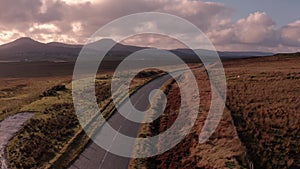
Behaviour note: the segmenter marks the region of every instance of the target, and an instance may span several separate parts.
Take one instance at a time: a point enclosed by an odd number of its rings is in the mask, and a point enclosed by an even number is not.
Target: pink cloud
[[[300,45],[300,20],[296,21],[287,25],[282,28],[281,28],[280,32],[281,40],[283,45],[295,46],[299,47]]]
[[[237,20],[239,21],[234,22],[225,18],[225,19],[220,22],[221,23],[213,26],[212,30],[206,32],[208,36],[217,47],[220,50],[253,50],[260,51],[283,52],[295,52],[299,51],[300,43],[300,21],[296,21],[280,28],[276,28],[276,24],[270,16],[263,12],[256,12],[254,13],[250,13],[248,17]]]
[[[274,37],[276,24],[275,23],[266,13],[262,12],[256,12],[251,14],[245,19],[241,19],[236,22],[233,26],[234,32],[238,42],[245,43],[255,44],[259,44],[265,41]]]
[[[234,50],[261,50],[276,51],[284,49],[294,49],[300,46],[300,21],[296,21],[281,28],[277,28],[273,19],[264,12],[256,12],[248,15],[248,17],[240,19],[236,22],[231,19],[235,10],[221,3],[209,2],[205,2],[198,0],[122,0],[122,3],[118,0],[102,0],[89,2],[84,0],[76,3],[67,3],[61,0],[33,0],[29,2],[25,0],[16,0],[13,2],[7,1],[1,2],[0,9],[1,16],[0,43],[8,42],[15,39],[19,35],[30,36],[46,43],[50,40],[77,43],[84,43],[98,28],[111,21],[122,16],[140,12],[148,12],[153,11],[170,13],[185,18],[200,28],[211,40],[219,49]],[[51,25],[56,28],[55,32],[43,27],[37,25]],[[120,29],[115,31],[122,34],[122,31],[129,31]],[[149,45],[149,41],[145,40],[145,45]],[[140,36],[137,41],[143,42]],[[10,29],[14,31],[9,33]]]

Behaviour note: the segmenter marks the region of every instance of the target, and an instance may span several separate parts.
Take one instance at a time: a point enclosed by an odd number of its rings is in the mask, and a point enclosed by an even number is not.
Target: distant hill
[[[17,61],[66,61],[75,60],[76,57],[80,51],[82,46],[78,45],[69,45],[58,43],[52,43],[46,44],[38,42],[30,38],[25,37],[27,38],[21,38],[7,44],[1,45],[0,48],[0,60]]]
[[[245,58],[263,56],[270,56],[274,55],[274,53],[266,52],[256,52],[248,51],[250,52],[245,51],[241,52],[223,51],[219,51],[217,52],[221,59],[234,59]],[[195,53],[190,49],[173,49],[175,50],[171,50],[171,51],[179,56],[186,57],[190,56],[189,57],[191,60],[194,56],[195,58]],[[215,56],[215,52],[213,51],[202,49],[196,49],[195,51],[205,56]]]
[[[82,49],[83,45],[75,45],[60,43],[59,42],[43,43],[39,42],[27,37],[24,37],[11,42],[0,46],[0,61],[43,61],[66,62],[74,62]],[[85,47],[95,52],[107,50],[105,49],[112,44],[116,43],[116,44],[110,51],[107,55],[109,56],[108,59],[122,59],[132,53],[138,51],[142,49],[146,49],[146,47],[131,46],[118,43],[110,39],[103,39],[89,44]],[[219,52],[220,57],[227,59],[239,58],[257,56],[266,56],[273,55],[273,53],[257,52]],[[181,57],[182,59],[187,60],[193,60],[197,57],[192,50],[188,49],[175,49],[170,51]],[[208,56],[214,52],[207,50],[197,49],[201,54]],[[146,56],[142,59],[148,58]]]
[[[274,55],[274,53],[266,52],[254,52],[251,51],[247,52],[219,52],[219,55],[222,56],[223,59],[228,59],[243,58],[253,57],[264,56],[270,56]]]
[[[24,37],[11,42],[0,46],[0,61],[64,61],[68,62],[71,61],[75,61],[81,50],[84,45],[73,45],[56,42],[47,43],[43,43],[39,42],[27,37]],[[117,43],[111,50],[108,55],[116,57],[127,55],[138,50],[143,49],[142,47],[138,47],[125,45]],[[85,46],[95,52],[104,50],[115,41],[108,39],[102,39],[102,40],[89,44]]]

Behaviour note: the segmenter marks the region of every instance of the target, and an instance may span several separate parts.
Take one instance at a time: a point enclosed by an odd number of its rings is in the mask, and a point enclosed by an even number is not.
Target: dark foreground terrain
[[[231,111],[239,136],[246,147],[250,159],[253,163],[255,168],[271,168],[275,169],[288,168],[295,169],[300,167],[300,102],[300,54],[293,55],[278,55],[274,57],[270,57],[252,60],[251,59],[241,60],[237,66],[234,61],[224,65],[228,75],[228,93],[227,106]]]
[[[299,129],[300,123],[300,54],[288,54],[269,57],[233,60],[224,62],[228,87],[226,104],[227,108],[217,129],[208,141],[203,144],[198,144],[198,137],[209,110],[211,96],[208,78],[203,68],[198,68],[193,70],[199,83],[201,100],[200,113],[190,133],[183,141],[170,150],[153,158],[141,159],[130,159],[129,168],[201,168],[205,169],[216,168],[262,168],[273,169],[289,168],[293,169],[300,168],[300,133]],[[85,145],[90,146],[94,144],[89,142],[78,123],[72,103],[70,82],[74,63],[63,62],[59,63],[49,62],[18,62],[14,63],[0,63],[0,121],[11,115],[20,112],[31,112],[35,113],[34,117],[26,123],[5,149],[8,165],[12,168],[66,168],[76,160],[77,155],[86,152]],[[142,137],[152,136],[164,131],[171,126],[178,115],[178,106],[180,102],[180,93],[177,83],[171,82],[164,87],[168,101],[166,110],[162,116],[153,123],[142,125],[139,130],[138,135]],[[112,111],[114,106],[109,104],[111,70],[119,62],[109,61],[102,66],[103,73],[96,78],[96,90],[99,106]],[[158,72],[151,71],[136,79],[133,85],[133,89],[156,77]],[[107,165],[117,162],[112,157],[104,160]],[[158,141],[156,146],[169,143]],[[107,111],[107,116],[114,116],[111,111]],[[77,160],[83,159],[82,154]]]
[[[300,121],[300,54],[289,54],[285,55],[281,54],[270,57],[235,60],[224,62],[228,86],[228,98],[226,103],[228,110],[225,110],[223,117],[218,127],[212,136],[205,144],[198,144],[198,135],[202,128],[210,103],[210,87],[207,83],[207,78],[203,70],[195,70],[199,81],[201,101],[201,113],[198,117],[196,124],[186,139],[175,147],[163,154],[147,159],[135,159],[131,161],[130,168],[199,168],[203,169],[220,168],[240,168],[279,169],[288,168],[293,169],[300,168],[300,128],[299,130]],[[178,114],[179,95],[178,86],[175,84],[170,87],[168,95],[170,101],[167,105],[167,110],[159,120],[154,123],[144,125],[141,129],[140,136],[148,136],[155,135],[165,130],[171,126]],[[168,143],[158,142],[156,147]]]

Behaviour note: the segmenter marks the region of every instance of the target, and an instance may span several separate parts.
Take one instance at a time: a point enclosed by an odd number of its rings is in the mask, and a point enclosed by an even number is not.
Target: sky
[[[287,1],[279,0],[227,0],[211,0],[211,2],[216,2],[223,3],[235,9],[235,14],[233,17],[234,21],[235,20],[246,17],[251,13],[257,12],[258,11],[262,11],[267,13],[276,22],[278,26],[283,26],[292,22],[300,19],[300,14],[299,9],[300,5],[300,1],[296,0],[285,0]]]
[[[300,1],[296,0],[266,0],[262,1],[256,0],[150,0],[29,0],[16,0],[12,1],[0,0],[0,44],[8,43],[21,37],[30,37],[38,41],[45,43],[55,41],[73,44],[84,44],[92,34],[104,25],[120,17],[139,12],[162,12],[172,14],[183,18],[189,21],[198,27],[208,38],[217,49],[221,51],[256,51],[279,52],[298,52],[300,48],[300,13],[298,9],[300,5]],[[137,36],[137,37],[125,40],[124,43],[128,43],[133,45],[154,46],[158,44],[167,48],[176,48],[179,42],[165,38],[160,38],[156,36]],[[125,32],[120,27],[116,32],[120,35]],[[153,23],[149,25],[156,26],[158,30],[159,27]],[[138,29],[146,29],[144,26]]]

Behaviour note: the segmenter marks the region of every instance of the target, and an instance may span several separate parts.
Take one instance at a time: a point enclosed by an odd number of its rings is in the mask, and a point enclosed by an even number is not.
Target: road
[[[90,141],[83,152],[81,153],[75,161],[70,167],[70,169],[127,169],[129,164],[130,158],[121,157],[110,153],[100,147],[96,144],[94,142]],[[149,105],[148,97],[150,93],[153,89],[159,89],[165,82],[171,78],[170,75],[165,75],[150,82],[142,87],[130,97],[130,99],[135,108],[142,111],[147,109]],[[119,132],[125,135],[133,137],[137,136],[140,125],[140,123],[136,123],[128,120],[119,113],[115,111],[111,118],[107,121],[115,130],[119,130]],[[122,105],[120,108],[122,109]],[[101,132],[101,130],[97,132]]]
[[[9,141],[22,127],[22,125],[34,115],[33,113],[18,113],[20,114],[15,114],[17,115],[7,117],[6,119],[0,122],[0,168],[3,169],[7,169],[6,162],[5,157],[4,159],[5,148]]]

